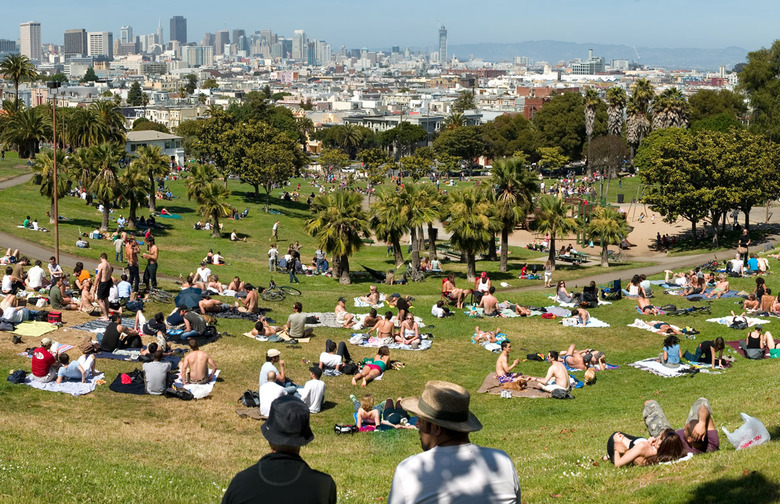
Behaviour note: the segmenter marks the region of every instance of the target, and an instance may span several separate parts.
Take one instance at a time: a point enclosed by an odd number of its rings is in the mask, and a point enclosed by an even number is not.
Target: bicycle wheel
[[[289,286],[284,286],[284,285],[279,287],[284,294],[294,296],[298,296],[302,295],[302,293],[299,289]]]
[[[260,294],[261,298],[266,301],[282,301],[285,297],[284,293],[276,289],[271,290],[267,289]]]

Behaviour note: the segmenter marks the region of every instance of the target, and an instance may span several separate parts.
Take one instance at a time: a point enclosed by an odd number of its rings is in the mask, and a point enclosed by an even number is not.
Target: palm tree
[[[443,125],[445,129],[455,129],[464,126],[466,123],[466,119],[463,113],[455,111],[452,111],[445,119]]]
[[[368,236],[369,231],[366,213],[362,209],[362,197],[359,193],[343,190],[338,190],[332,193],[327,193],[317,196],[312,203],[311,211],[314,216],[305,223],[303,230],[316,239],[318,246],[335,258],[335,266],[334,271],[341,284],[350,284],[349,269],[349,257],[357,252],[363,245],[361,237]]]
[[[606,95],[608,106],[608,134],[618,136],[622,135],[623,123],[623,116],[627,101],[627,96],[625,90],[621,87],[615,86],[608,89]]]
[[[648,79],[639,79],[632,85],[632,97],[635,103],[643,113],[647,114],[651,104],[655,95],[654,87]]]
[[[686,128],[688,123],[689,108],[688,103],[685,97],[679,89],[675,87],[671,87],[663,92],[654,99],[652,107],[653,109],[653,119],[652,123],[653,129],[662,129],[671,127]]]
[[[430,202],[425,198],[426,194],[416,184],[405,184],[399,196],[401,206],[400,212],[409,229],[412,248],[412,267],[419,270],[421,244],[424,243],[422,233],[423,226],[435,221],[438,216],[437,209],[430,205]]]
[[[341,148],[348,152],[350,159],[354,159],[358,146],[360,146],[364,138],[363,132],[355,125],[347,123],[342,126],[339,126],[336,132],[336,140]]]
[[[35,67],[28,57],[20,54],[8,54],[0,64],[0,74],[5,79],[11,79],[14,83],[15,96],[14,103],[14,111],[18,111],[19,107],[19,83],[22,81],[35,81],[38,77]]]
[[[494,237],[494,229],[497,225],[497,218],[485,190],[478,187],[468,187],[450,193],[450,201],[448,207],[448,220],[445,225],[445,230],[451,234],[450,243],[465,255],[467,266],[467,278],[472,281],[476,278],[476,255],[487,250]]]
[[[300,117],[295,120],[297,131],[298,129],[299,134],[299,140],[301,144],[305,147],[307,139],[313,134],[314,130],[314,124],[312,120],[306,117]]]
[[[54,210],[54,204],[55,196],[53,176],[54,172],[54,152],[50,150],[45,150],[37,156],[32,168],[33,174],[32,183],[40,186],[40,194],[51,200],[50,222],[52,225],[57,217]],[[66,173],[68,166],[68,161],[63,151],[57,149],[56,153],[57,171],[58,176],[57,183],[56,198],[59,199],[65,196],[68,190],[68,180]]]
[[[22,108],[21,110],[17,110],[5,123],[2,133],[2,141],[7,144],[13,144],[17,145],[20,158],[33,158],[38,151],[39,143],[51,138],[52,134],[51,122],[39,108]]]
[[[491,181],[496,188],[495,200],[498,218],[501,223],[501,251],[499,271],[507,272],[508,246],[508,239],[509,235],[532,207],[534,195],[538,193],[539,187],[532,177],[525,163],[521,160],[513,158],[494,162]]]
[[[396,267],[400,266],[404,261],[402,253],[400,241],[408,226],[400,211],[401,206],[399,195],[395,190],[385,190],[378,194],[371,208],[371,216],[369,225],[375,232],[377,239],[392,243],[394,251],[394,263]]]
[[[577,230],[577,224],[574,218],[568,216],[571,207],[565,204],[562,199],[556,198],[550,196],[546,196],[540,199],[540,207],[535,213],[535,218],[533,223],[533,227],[539,234],[549,234],[550,238],[549,260],[555,265],[556,246],[555,243],[556,238],[563,237]]]
[[[119,181],[123,191],[122,195],[129,202],[128,228],[135,228],[137,210],[139,205],[145,201],[147,196],[147,173],[138,165],[132,162],[120,177]]]
[[[627,110],[626,133],[626,140],[631,145],[632,153],[632,159],[635,154],[638,147],[644,137],[650,130],[650,123],[637,100],[632,96],[629,100]]]
[[[105,142],[89,148],[89,154],[94,170],[94,175],[89,186],[90,191],[103,206],[103,215],[101,227],[102,231],[108,231],[110,209],[111,205],[117,201],[122,192],[118,177],[119,163],[124,155],[124,148],[114,143]]]
[[[124,144],[126,140],[124,123],[124,118],[119,107],[112,100],[100,100],[90,104],[90,110],[95,114],[100,130],[100,136],[98,140],[99,143],[108,142],[114,142]]]
[[[131,162],[147,175],[149,184],[149,212],[156,212],[156,186],[155,181],[157,177],[164,177],[169,171],[169,161],[162,153],[161,146],[152,146],[140,147],[137,152],[137,157]]]
[[[81,187],[86,188],[91,182],[94,176],[94,168],[91,157],[89,148],[79,148],[69,156],[68,173],[71,180]]]
[[[211,165],[204,165],[198,164],[191,167],[189,176],[186,183],[186,195],[188,199],[197,201],[204,189],[212,180],[216,179],[219,175],[216,169]]]
[[[587,140],[587,145],[588,171],[591,171],[591,161],[590,149],[591,141],[595,124],[596,112],[597,107],[601,101],[597,91],[593,88],[588,88],[585,93],[584,98],[584,103],[585,125]]]
[[[209,182],[201,191],[197,200],[199,204],[198,211],[205,219],[209,219],[212,224],[212,237],[219,238],[221,234],[219,219],[231,215],[232,211],[232,207],[226,202],[231,194],[230,190],[220,183],[214,182]]]
[[[439,192],[434,185],[426,185],[422,187],[423,198],[436,212],[436,220],[442,221],[444,212],[448,202],[448,197],[446,193]],[[438,233],[438,229],[434,227],[434,219],[427,223],[427,231],[429,243],[429,260],[437,259],[436,237]]]
[[[598,237],[602,248],[601,257],[601,264],[604,268],[608,266],[608,246],[618,244],[629,234],[629,226],[624,215],[610,207],[599,207],[592,213],[587,234]]]

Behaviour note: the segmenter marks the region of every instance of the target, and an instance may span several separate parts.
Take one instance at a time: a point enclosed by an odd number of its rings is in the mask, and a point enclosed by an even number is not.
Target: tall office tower
[[[164,44],[163,31],[160,18],[158,18],[158,26],[156,36],[156,43],[162,45]]]
[[[120,33],[120,43],[125,44],[134,43],[133,30],[132,26],[122,26]]]
[[[113,36],[112,32],[87,32],[88,44],[88,50],[87,54],[90,56],[106,56],[110,59],[113,58]]]
[[[248,45],[246,39],[246,35],[245,30],[241,29],[233,29],[232,32],[232,39],[233,43],[237,45],[237,50],[241,51],[242,50],[248,50]],[[244,37],[243,42],[240,38]]]
[[[316,60],[316,40],[312,41],[308,41],[306,44],[305,64],[313,66],[318,64]]]
[[[184,46],[182,49],[182,61],[190,67],[213,66],[214,54],[214,48],[211,46]]]
[[[446,65],[447,57],[447,31],[444,25],[440,27],[439,34],[439,61],[442,66]]]
[[[201,44],[203,46],[209,46],[213,47],[215,44],[215,38],[214,34],[210,33],[205,33],[202,39]]]
[[[41,27],[40,22],[30,21],[25,23],[20,24],[20,53],[32,60],[40,60],[42,52],[41,37]]]
[[[173,16],[170,20],[170,30],[169,37],[171,41],[175,40],[179,41],[182,45],[187,43],[187,23],[186,19],[182,16]]]
[[[224,47],[226,44],[230,44],[230,33],[226,30],[218,30],[215,35],[215,55],[224,55]]]
[[[323,41],[316,41],[316,58],[317,64],[322,66],[327,65],[331,61],[332,57],[332,49],[330,45]]]
[[[16,41],[4,39],[0,39],[0,53],[16,53],[17,51],[16,45]]]
[[[265,41],[269,46],[272,45],[277,42],[276,36],[275,36],[271,30],[265,29],[260,31],[260,34],[261,40],[265,40]]]
[[[72,29],[66,31],[64,35],[64,52],[66,57],[69,56],[79,55],[86,56],[88,51],[87,46],[87,32],[83,29]]]
[[[306,52],[307,48],[306,41],[307,43],[305,32],[304,30],[295,30],[292,40],[292,59],[299,61],[304,61],[306,57]]]

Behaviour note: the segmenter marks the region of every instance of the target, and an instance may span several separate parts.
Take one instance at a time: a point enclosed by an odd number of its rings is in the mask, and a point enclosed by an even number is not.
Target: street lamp
[[[46,85],[49,89],[49,94],[53,96],[53,187],[54,233],[54,239],[55,245],[54,256],[57,264],[59,264],[59,232],[58,225],[59,221],[58,206],[58,182],[57,178],[58,174],[57,165],[57,150],[56,127],[56,104],[57,90],[61,84],[59,81],[47,81]]]

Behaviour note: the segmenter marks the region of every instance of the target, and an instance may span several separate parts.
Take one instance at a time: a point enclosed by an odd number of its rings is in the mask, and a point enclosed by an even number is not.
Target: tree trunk
[[[412,267],[419,271],[420,262],[419,251],[418,247],[419,243],[417,239],[417,229],[413,227],[410,231],[410,240],[412,248]]]
[[[102,218],[101,231],[108,231],[109,219],[109,215],[110,211],[109,208],[110,202],[106,201],[103,201],[103,213]],[[56,218],[58,216],[53,216]]]
[[[607,267],[609,266],[608,257],[608,246],[604,243],[602,243],[601,262],[601,266],[603,267]]]
[[[719,239],[718,232],[718,223],[722,217],[720,212],[717,213],[713,212],[712,217],[712,222],[713,234],[712,245],[717,248]]]
[[[423,225],[418,228],[417,239],[418,237],[418,244],[417,248],[418,250],[418,254],[425,250],[425,237]]]
[[[749,215],[752,208],[752,206],[748,206],[750,207],[746,207],[742,208],[742,210],[745,215],[745,220],[744,229],[749,230],[750,220]]]
[[[212,238],[219,238],[221,237],[221,233],[219,225],[219,216],[214,214],[213,219]]]
[[[348,256],[342,255],[339,260],[340,270],[339,279],[339,283],[343,285],[347,285],[351,284]]]
[[[725,234],[726,230],[726,226],[728,214],[728,211],[725,211],[722,216],[721,233],[721,234]]]
[[[467,267],[467,279],[473,283],[476,279],[477,275],[476,274],[476,265],[475,254],[471,253],[466,253]]]
[[[259,186],[259,184],[250,184],[253,186],[254,190],[254,197],[255,201],[260,201]]]
[[[492,235],[489,243],[487,259],[491,261],[494,261],[498,259],[497,250],[497,248],[495,242],[495,235]]]
[[[556,255],[555,236],[553,232],[550,236],[548,259],[550,260],[553,271],[555,270],[555,263],[556,265],[555,259]]]
[[[270,186],[266,185],[264,187],[266,194],[265,208],[265,212],[268,213],[269,212],[270,204],[270,190],[271,190]]]
[[[509,230],[507,226],[503,226],[501,233],[501,249],[499,271],[502,272],[507,272],[508,246],[508,238]]]
[[[698,240],[697,236],[697,232],[696,221],[691,221],[692,226],[691,231],[692,229],[692,244],[695,245],[697,244]]]
[[[404,260],[401,248],[400,239],[396,237],[391,240],[393,248],[394,254],[394,263],[396,268],[403,264]]]
[[[149,208],[149,213],[156,213],[156,190],[154,177],[151,173],[149,177],[150,183]]]
[[[128,229],[136,229],[136,223],[138,202],[132,199],[129,205],[129,210],[128,221],[126,225]]]
[[[438,232],[434,229],[433,223],[428,223],[428,229],[429,251],[429,259],[431,260],[438,259],[437,255],[436,240],[435,234]]]

